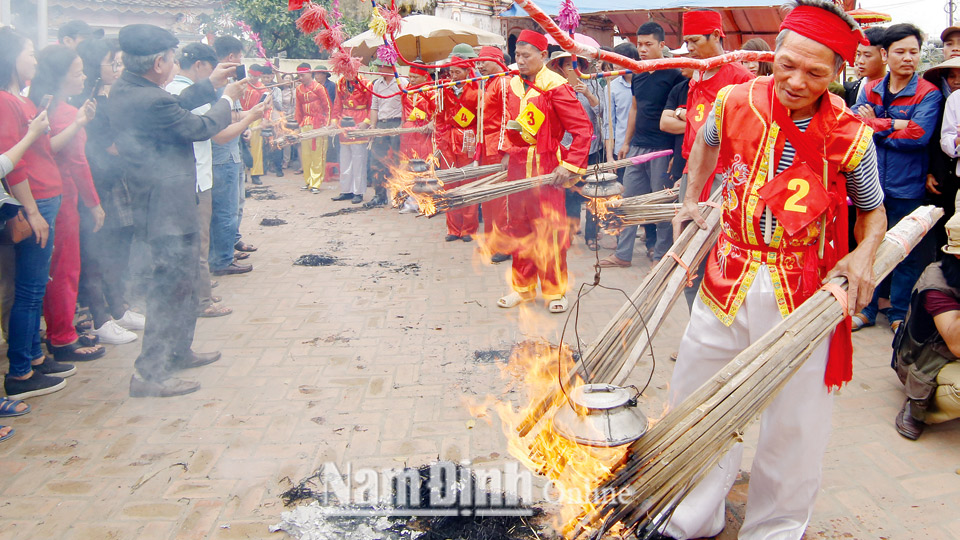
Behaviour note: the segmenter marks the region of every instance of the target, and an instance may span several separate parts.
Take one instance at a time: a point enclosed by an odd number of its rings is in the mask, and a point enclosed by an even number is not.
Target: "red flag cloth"
[[[860,28],[852,29],[849,24],[837,15],[825,9],[809,6],[799,6],[791,11],[785,18],[780,27],[781,30],[788,29],[824,45],[838,54],[852,65],[854,61],[858,45],[870,46],[870,44]]]
[[[544,51],[547,49],[547,40],[544,35],[529,29],[524,29],[518,37],[518,42],[525,42],[533,46],[539,50]]]
[[[288,10],[291,11],[298,10],[302,8],[304,3],[304,0],[288,0]]]
[[[424,69],[415,66],[411,66],[408,72],[412,75],[417,74],[415,75],[428,76],[430,75],[428,71]]]
[[[716,30],[720,31],[720,37],[725,37],[723,30],[721,16],[719,12],[706,10],[697,10],[693,11],[688,11],[683,13],[683,35],[707,35],[711,34]]]

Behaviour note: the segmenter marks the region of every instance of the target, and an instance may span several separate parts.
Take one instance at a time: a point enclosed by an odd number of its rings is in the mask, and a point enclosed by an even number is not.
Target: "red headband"
[[[711,34],[716,30],[720,31],[719,37],[725,37],[722,25],[722,20],[720,12],[701,10],[699,11],[688,11],[683,13],[683,35],[707,35]]]
[[[429,76],[429,72],[426,70],[415,66],[411,66],[409,70],[410,75],[414,75]]]
[[[529,29],[524,29],[518,37],[518,42],[523,42],[527,43],[541,51],[547,50],[547,41],[544,35]]]
[[[504,60],[504,56],[503,52],[500,48],[489,46],[485,46],[480,49],[479,54],[480,57],[497,58],[502,62]]]
[[[308,73],[312,71],[310,67],[304,66],[298,66],[295,70],[299,73]]]
[[[869,46],[869,42],[864,35],[861,29],[851,29],[848,23],[835,14],[827,10],[811,6],[799,6],[791,11],[785,18],[780,27],[781,30],[788,29],[824,45],[831,49],[852,65],[855,59],[858,44]]]

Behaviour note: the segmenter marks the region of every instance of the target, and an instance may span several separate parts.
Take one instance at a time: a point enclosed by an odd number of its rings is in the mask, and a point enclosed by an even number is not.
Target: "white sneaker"
[[[134,333],[121,327],[116,321],[112,320],[105,322],[99,329],[95,329],[91,332],[99,337],[100,342],[106,344],[117,345],[129,343],[135,341],[138,336]]]
[[[128,330],[143,330],[145,326],[145,317],[141,314],[127,310],[121,318],[115,321],[121,327]]]
[[[316,188],[311,188],[310,190],[312,194],[316,194],[320,193],[320,189]]]
[[[310,189],[311,188],[307,185],[303,185],[305,186],[301,186],[300,189],[301,190],[305,191]]]

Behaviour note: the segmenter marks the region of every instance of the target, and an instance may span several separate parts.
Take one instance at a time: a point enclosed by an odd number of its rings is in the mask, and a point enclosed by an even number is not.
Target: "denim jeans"
[[[904,320],[910,303],[913,288],[926,266],[935,260],[935,233],[928,233],[903,261],[896,266],[893,271],[876,290],[871,303],[861,311],[871,321],[876,321],[878,310],[878,303],[883,285],[889,283],[889,298],[891,305],[887,314],[887,319],[891,322]],[[923,199],[903,199],[884,197],[884,203],[887,219],[888,230],[893,227],[906,216],[924,203]]]
[[[9,376],[22,377],[31,371],[31,361],[44,356],[41,348],[40,329],[43,301],[50,272],[51,257],[54,244],[54,226],[61,200],[59,196],[36,201],[39,212],[49,225],[49,235],[45,247],[41,247],[32,235],[15,246],[16,260],[15,297],[10,315],[9,330],[9,345],[7,354],[9,361]]]
[[[229,266],[233,260],[238,224],[238,212],[241,169],[241,163],[213,164],[212,210],[210,226],[209,269],[213,271],[222,270]]]
[[[651,193],[670,187],[670,181],[667,175],[669,163],[669,157],[661,157],[640,165],[632,166],[625,169],[623,180],[624,189],[623,198]],[[671,222],[645,226],[646,236],[646,247],[653,250],[655,260],[659,260],[669,249],[673,242]],[[621,230],[618,236],[618,244],[615,254],[618,259],[628,262],[632,261],[637,233],[637,226],[629,226]],[[633,157],[657,151],[657,149],[631,146],[626,157]]]

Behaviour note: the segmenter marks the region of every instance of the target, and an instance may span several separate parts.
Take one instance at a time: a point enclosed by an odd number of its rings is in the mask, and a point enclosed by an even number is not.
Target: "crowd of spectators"
[[[409,80],[395,78],[392,66],[382,64],[372,84],[364,75],[334,81],[323,67],[302,62],[293,74],[279,71],[275,66],[252,64],[242,78],[235,71],[244,62],[242,42],[229,36],[181,47],[170,33],[145,24],[111,39],[78,20],[62,26],[58,43],[34,52],[33,42],[9,28],[0,28],[0,165],[6,189],[23,207],[6,225],[6,234],[26,230],[29,238],[0,246],[0,303],[9,364],[0,416],[22,414],[30,409],[20,400],[57,391],[76,370],[75,364],[100,358],[108,347],[144,339],[130,387],[131,396],[170,396],[198,390],[199,384],[174,378],[175,371],[216,361],[220,353],[195,354],[191,348],[196,317],[222,317],[232,312],[215,293],[216,278],[252,272],[249,260],[256,250],[239,233],[248,186],[261,184],[263,175],[283,176],[286,169],[303,176],[303,190],[316,195],[333,176],[340,176],[337,200],[361,204],[370,185],[374,193],[366,207],[387,205],[389,175],[416,142],[405,135],[367,140],[340,136],[308,138],[286,145],[289,135],[324,128],[424,127],[420,140],[446,128],[431,121],[429,104],[408,104],[395,95],[401,86],[433,80],[429,72],[413,68]],[[948,242],[946,222],[956,209],[960,108],[960,27],[947,28],[942,35],[945,63],[920,73],[921,32],[909,23],[869,28],[853,69],[856,77],[837,87],[852,113],[873,129],[888,225],[892,226],[920,205],[932,202],[947,209],[947,216],[878,289],[871,305],[854,316],[854,331],[877,323],[881,314],[895,333],[907,316],[915,285],[925,267],[945,255],[936,247]],[[625,197],[676,187],[686,189],[685,160],[701,127],[712,121],[713,102],[723,87],[772,74],[770,62],[729,63],[706,72],[673,69],[584,80],[577,74],[614,67],[576,59],[553,45],[547,66],[568,81],[595,131],[589,147],[589,164],[670,149],[674,154],[620,170]],[[723,27],[685,34],[683,48],[670,51],[661,25],[648,21],[613,51],[632,59],[649,60],[675,54],[705,59],[725,53]],[[621,229],[600,267],[627,268],[634,264],[635,242],[642,237],[646,255],[655,260],[666,255],[673,241],[670,223]],[[571,236],[582,232],[585,244],[592,252],[602,249],[597,218],[588,210],[582,219],[583,197],[568,188],[565,203]],[[448,240],[469,240],[496,209],[448,214]],[[131,253],[139,247],[151,262],[148,283],[131,283]],[[770,51],[768,42],[754,38],[742,45],[744,50]],[[457,45],[451,58],[477,58],[472,47]],[[451,104],[482,98],[454,92]],[[465,80],[471,72],[454,66],[449,76]],[[485,75],[500,68],[494,61],[477,66]],[[480,54],[510,60],[498,48]],[[132,297],[147,298],[139,310],[130,306]],[[510,253],[494,254],[493,263],[510,259]],[[713,187],[724,178],[718,169]]]

